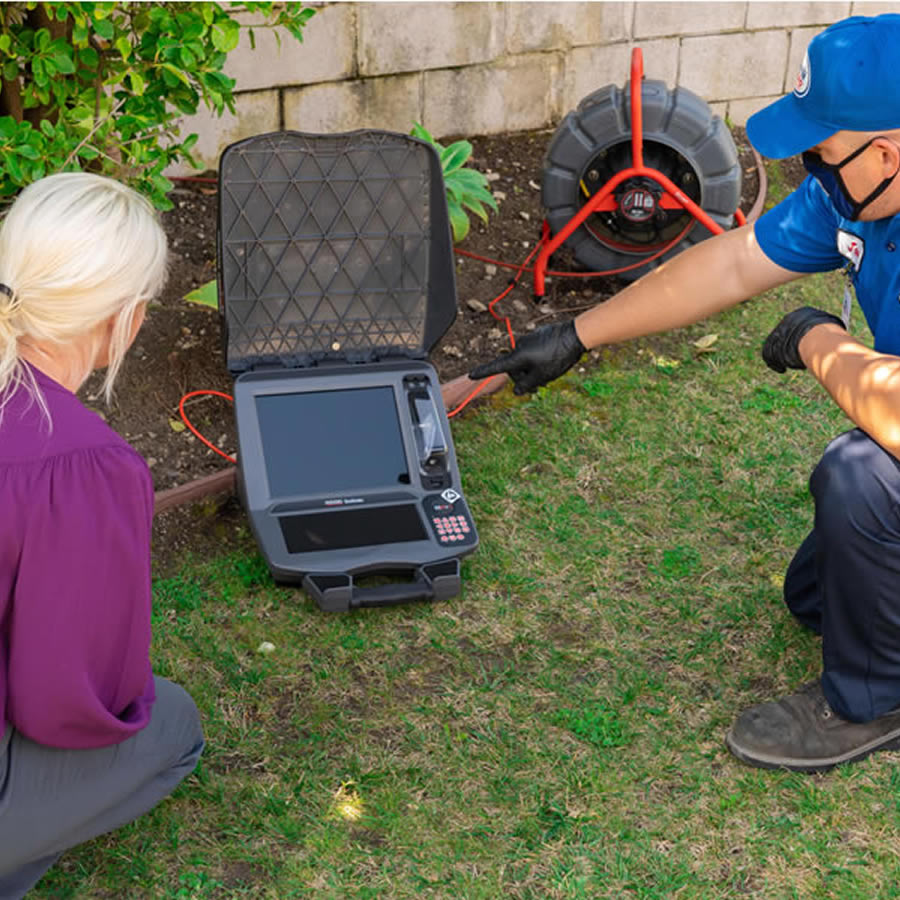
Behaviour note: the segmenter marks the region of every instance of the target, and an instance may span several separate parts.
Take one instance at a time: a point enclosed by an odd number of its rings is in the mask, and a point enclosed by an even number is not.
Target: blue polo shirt
[[[869,222],[854,222],[838,216],[827,194],[815,178],[808,176],[796,191],[756,221],[755,230],[757,242],[767,257],[780,266],[794,272],[817,272],[846,267],[855,289],[856,296],[874,338],[874,347],[879,352],[900,355],[900,215]]]

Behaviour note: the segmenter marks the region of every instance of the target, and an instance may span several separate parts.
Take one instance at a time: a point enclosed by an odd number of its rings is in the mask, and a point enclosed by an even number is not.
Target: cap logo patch
[[[796,77],[793,93],[796,97],[801,98],[808,94],[810,87],[810,65],[808,51],[804,56],[800,69]]]

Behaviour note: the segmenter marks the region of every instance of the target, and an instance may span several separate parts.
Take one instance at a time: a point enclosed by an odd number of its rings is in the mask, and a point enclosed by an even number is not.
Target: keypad
[[[432,516],[432,521],[436,531],[439,543],[450,544],[465,541],[467,536],[471,533],[471,528],[465,516],[459,515]]]

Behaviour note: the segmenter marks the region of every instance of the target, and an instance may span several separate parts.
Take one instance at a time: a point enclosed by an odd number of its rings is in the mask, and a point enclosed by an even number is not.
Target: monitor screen
[[[299,496],[314,494],[340,494],[409,484],[409,475],[393,388],[385,387],[257,395],[255,399],[269,490],[272,497]]]

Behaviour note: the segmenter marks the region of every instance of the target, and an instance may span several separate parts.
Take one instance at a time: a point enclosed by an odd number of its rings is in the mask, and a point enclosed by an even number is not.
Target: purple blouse
[[[155,690],[149,659],[151,602],[150,545],[154,496],[151,476],[143,458],[67,389],[32,367],[51,416],[52,430],[40,408],[23,388],[16,391],[2,410],[0,422],[0,728],[10,725],[41,745],[75,749],[113,745],[126,739],[148,724]]]

